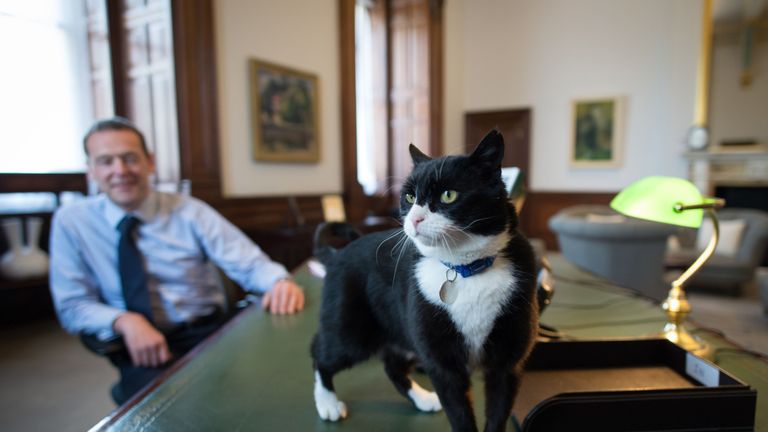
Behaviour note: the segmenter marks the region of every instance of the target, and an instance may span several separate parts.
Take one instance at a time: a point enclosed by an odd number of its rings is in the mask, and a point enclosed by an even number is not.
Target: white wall
[[[218,84],[221,166],[224,195],[229,197],[315,194],[342,191],[340,128],[338,16],[336,0],[216,0],[214,4]],[[319,75],[320,101],[321,160],[319,164],[296,164],[255,162],[252,152],[248,73],[248,59],[252,57]]]
[[[446,0],[446,63],[445,88],[446,93],[445,146],[448,153],[460,152],[463,147],[463,114],[467,111],[530,107],[533,113],[532,128],[531,187],[539,191],[616,191],[637,179],[652,174],[687,176],[682,140],[693,119],[696,69],[700,45],[702,0],[535,0]],[[626,98],[623,162],[619,168],[586,169],[569,167],[571,103],[574,98],[620,94]]]

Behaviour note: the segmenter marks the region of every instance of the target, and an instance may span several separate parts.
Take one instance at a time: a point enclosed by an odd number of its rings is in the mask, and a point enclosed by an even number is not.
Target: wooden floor
[[[82,347],[78,339],[65,333],[54,318],[0,329],[0,430],[8,432],[23,431],[50,431],[71,432],[87,430],[115,408],[108,391],[118,374],[107,361],[92,354]]]

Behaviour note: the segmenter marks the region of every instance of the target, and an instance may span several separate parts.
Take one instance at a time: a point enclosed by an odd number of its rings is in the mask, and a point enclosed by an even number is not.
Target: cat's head
[[[504,152],[503,137],[498,131],[494,130],[486,135],[470,156],[448,156],[434,159],[425,155],[411,144],[410,151],[414,165],[413,171],[402,187],[400,199],[400,210],[405,233],[412,239],[422,254],[457,264],[467,260],[471,260],[495,253],[506,245],[509,238],[508,229],[516,227],[517,222],[514,210],[508,201],[505,187],[501,178],[501,163]]]

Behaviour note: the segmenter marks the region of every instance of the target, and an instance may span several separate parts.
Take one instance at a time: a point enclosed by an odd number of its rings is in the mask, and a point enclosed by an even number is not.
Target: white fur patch
[[[346,406],[343,402],[339,400],[334,392],[330,391],[323,386],[318,372],[316,370],[315,374],[314,395],[316,408],[320,417],[324,420],[337,421],[346,417],[348,415]]]
[[[440,300],[439,293],[440,288],[446,279],[446,267],[438,260],[431,258],[423,258],[416,266],[416,274],[420,290],[428,301],[447,310],[453,321],[465,338],[471,353],[479,359],[481,349],[491,330],[495,320],[501,311],[502,306],[513,292],[516,281],[512,274],[512,265],[507,260],[497,257],[492,266],[481,273],[465,278],[458,276],[455,282],[458,292],[458,296],[455,302],[449,305],[444,303]]]
[[[409,397],[420,411],[427,412],[434,412],[439,411],[443,408],[436,393],[428,391],[420,386],[419,384],[412,380],[411,381],[411,388],[408,392]]]
[[[481,350],[503,305],[515,288],[516,280],[513,276],[513,263],[498,256],[492,266],[480,273],[466,278],[458,276],[454,282],[458,292],[457,300],[450,305],[442,302],[439,296],[440,288],[446,280],[446,267],[443,262],[455,265],[468,264],[480,258],[497,255],[509,243],[510,234],[505,230],[497,235],[485,236],[468,233],[465,228],[457,227],[449,218],[414,204],[405,218],[404,230],[424,257],[416,265],[415,271],[420,289],[428,301],[447,310],[458,329],[464,336],[471,354],[476,359],[482,355]],[[420,221],[415,226],[413,221]]]

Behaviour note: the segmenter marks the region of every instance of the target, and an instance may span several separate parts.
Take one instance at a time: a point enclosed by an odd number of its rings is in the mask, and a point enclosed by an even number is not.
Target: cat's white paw
[[[319,415],[323,420],[336,421],[347,417],[347,408],[345,404],[337,398],[336,394],[326,389],[321,383],[319,379],[315,379],[314,394],[316,408]]]
[[[428,391],[420,386],[415,381],[411,381],[412,386],[408,393],[408,395],[418,409],[424,412],[432,412],[439,411],[443,408],[436,393]]]

